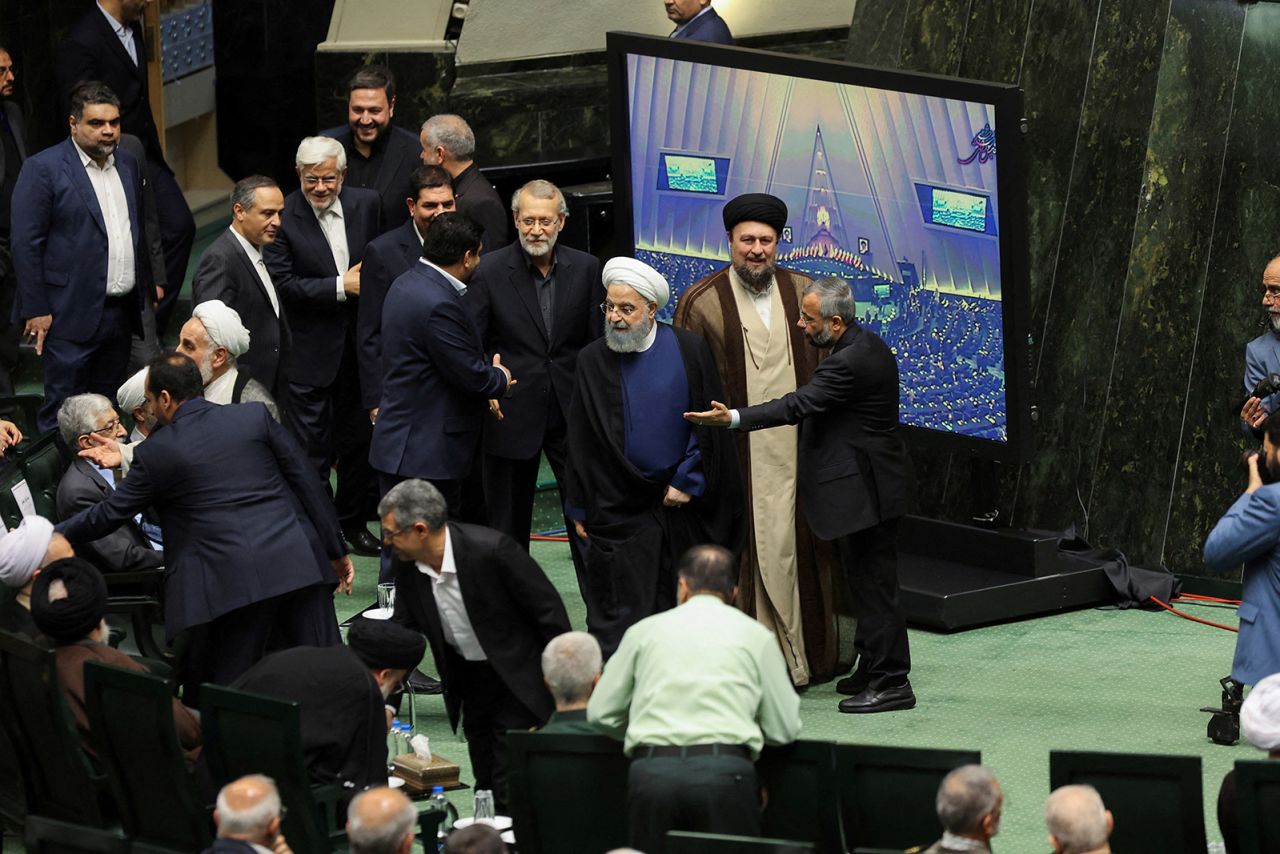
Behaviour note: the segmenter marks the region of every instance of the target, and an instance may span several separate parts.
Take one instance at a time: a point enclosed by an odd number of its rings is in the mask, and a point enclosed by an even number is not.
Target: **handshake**
[[[499,354],[495,353],[492,358],[492,365],[502,371],[506,377],[507,381],[507,392],[518,382],[512,375],[509,369],[501,363],[501,359]],[[492,415],[499,421],[503,420],[504,416],[501,409],[499,401],[495,398],[489,400],[489,408]]]

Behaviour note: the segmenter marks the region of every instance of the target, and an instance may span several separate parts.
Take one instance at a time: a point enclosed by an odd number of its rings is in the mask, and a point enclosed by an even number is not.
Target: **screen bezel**
[[[903,423],[904,434],[912,444],[1013,463],[1027,462],[1032,452],[1031,389],[1029,379],[1029,264],[1027,248],[1027,156],[1022,91],[1018,86],[873,67],[744,48],[610,31],[606,36],[616,233],[620,253],[634,255],[635,241],[631,188],[631,138],[626,56],[632,54],[988,104],[994,108],[994,131],[999,142],[996,181],[999,209],[996,221],[1000,244],[1002,323],[1004,344],[1007,439],[1004,443]]]

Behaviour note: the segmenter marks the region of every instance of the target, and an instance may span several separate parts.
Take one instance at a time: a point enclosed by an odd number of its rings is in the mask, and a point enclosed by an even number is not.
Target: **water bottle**
[[[394,759],[400,752],[399,736],[400,732],[400,724],[398,719],[393,719],[392,723],[387,735],[388,767],[390,768]]]
[[[442,786],[433,786],[432,793],[427,802],[426,808],[421,813],[419,826],[423,837],[422,841],[425,851],[437,850],[433,845],[437,846],[441,843],[428,841],[448,834],[457,815],[456,809],[445,796]]]
[[[403,746],[402,753],[413,753],[412,738],[414,734],[412,723],[406,722],[401,725],[402,742]]]

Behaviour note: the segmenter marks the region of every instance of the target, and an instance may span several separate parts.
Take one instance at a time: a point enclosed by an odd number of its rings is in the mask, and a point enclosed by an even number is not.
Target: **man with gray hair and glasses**
[[[866,677],[866,684],[838,705],[842,713],[869,713],[913,708],[917,702],[908,679],[910,654],[897,577],[897,535],[899,522],[905,514],[909,480],[909,464],[898,423],[899,385],[896,357],[882,339],[856,322],[854,297],[848,284],[839,278],[813,281],[804,289],[797,323],[811,345],[832,351],[814,370],[810,381],[785,396],[758,405],[732,410],[716,400],[707,411],[685,413],[692,423],[752,431],[787,424],[799,424],[797,469],[799,498],[811,528],[817,537],[837,544],[854,597],[857,622],[855,645],[861,659],[857,669]]]
[[[355,797],[349,806],[346,827],[351,854],[408,854],[412,849],[417,812],[409,799],[399,791],[386,787],[366,789]]]
[[[508,218],[501,199],[492,185],[483,175],[474,161],[476,143],[474,133],[466,121],[459,116],[451,114],[440,114],[429,117],[421,127],[420,140],[422,147],[421,159],[424,164],[442,166],[452,175],[458,211],[466,214],[482,226],[484,249],[492,251],[507,245],[509,239]]]
[[[962,854],[966,852],[990,852],[990,841],[999,831],[1003,800],[1003,793],[993,774],[981,765],[965,765],[953,770],[943,780],[936,795],[936,810],[944,831],[943,837],[922,854]]]
[[[217,839],[203,854],[292,854],[290,847],[279,830],[284,812],[276,785],[272,779],[263,775],[254,774],[242,777],[224,786],[217,797],[214,819],[217,829]]]
[[[602,654],[598,641],[587,632],[571,631],[554,638],[545,648],[542,655],[543,678],[555,702],[555,710],[547,724],[539,731],[545,733],[603,734],[586,720],[586,711],[589,699],[602,674]]]
[[[1050,841],[1054,854],[1110,854],[1109,838],[1114,826],[1114,820],[1110,811],[1106,809],[1096,789],[1088,785],[1067,785],[1054,790],[1048,798],[1045,807],[1045,818]]]

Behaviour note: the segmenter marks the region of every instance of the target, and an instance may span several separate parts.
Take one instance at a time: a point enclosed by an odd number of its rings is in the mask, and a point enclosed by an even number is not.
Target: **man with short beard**
[[[498,352],[521,382],[507,399],[490,403],[495,417],[485,423],[483,471],[488,524],[528,548],[533,502],[541,457],[545,453],[558,484],[563,486],[567,413],[572,397],[578,351],[602,334],[596,308],[604,298],[597,258],[557,242],[566,220],[567,208],[562,192],[548,181],[535,179],[514,193],[510,207],[519,240],[484,255],[470,285],[466,306],[474,318],[486,352]],[[581,587],[582,566],[576,549],[573,553]]]
[[[700,334],[710,347],[730,407],[754,405],[788,394],[808,381],[818,361],[817,349],[809,346],[797,326],[801,294],[809,278],[776,266],[778,241],[789,215],[784,201],[765,193],[739,195],[724,205],[723,214],[732,264],[687,288],[678,301],[673,324]],[[739,579],[739,605],[776,633],[795,685],[831,677],[836,671],[839,646],[832,606],[832,568],[829,552],[814,539],[803,513],[796,510],[797,429],[790,427],[737,438],[737,449],[748,498],[748,536]]]
[[[656,313],[670,299],[669,283],[651,266],[629,258],[615,258],[604,264],[604,336],[583,348],[577,359],[576,389],[568,420],[565,504],[576,536],[585,548],[587,624],[607,657],[616,649],[626,629],[639,620],[676,605],[674,563],[691,545],[713,543],[733,550],[740,546],[743,528],[741,482],[732,441],[712,430],[689,428],[680,411],[686,402],[720,400],[722,388],[709,348],[698,335],[657,322]]]
[[[1280,255],[1269,261],[1262,275],[1262,306],[1267,315],[1268,327],[1265,332],[1249,342],[1246,347],[1244,386],[1247,399],[1240,413],[1243,428],[1255,438],[1260,438],[1260,429],[1267,416],[1280,406],[1280,395],[1271,395],[1264,400],[1253,396],[1253,391],[1259,382],[1271,374],[1280,373]]]
[[[256,401],[264,404],[268,411],[277,422],[281,421],[278,407],[265,387],[247,374],[238,370],[238,359],[248,352],[251,343],[249,333],[240,320],[238,313],[220,300],[210,300],[198,304],[193,310],[193,315],[180,330],[178,350],[191,358],[199,368],[204,386],[204,398],[213,404],[228,404]]]

